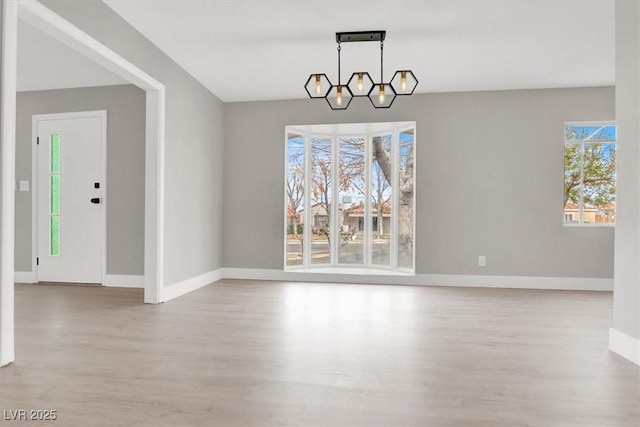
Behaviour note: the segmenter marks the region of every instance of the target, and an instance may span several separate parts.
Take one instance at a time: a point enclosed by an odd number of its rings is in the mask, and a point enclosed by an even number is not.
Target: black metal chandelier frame
[[[419,82],[411,70],[397,70],[389,82],[384,82],[384,42],[386,35],[386,31],[379,30],[375,31],[336,32],[338,63],[338,85],[333,85],[325,73],[311,74],[304,87],[311,99],[325,99],[332,110],[346,110],[354,97],[368,97],[374,108],[390,108],[397,96],[408,96],[413,94]],[[341,43],[349,42],[380,42],[380,82],[375,83],[368,72],[363,71],[353,72],[346,85],[341,84]]]

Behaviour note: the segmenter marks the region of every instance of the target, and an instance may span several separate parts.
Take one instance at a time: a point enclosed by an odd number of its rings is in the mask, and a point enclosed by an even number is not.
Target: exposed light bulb
[[[358,92],[362,92],[363,90],[363,73],[358,73],[358,77],[357,84]]]
[[[407,81],[406,76],[407,72],[405,71],[401,71],[401,89],[402,91],[406,91]]]
[[[336,99],[337,105],[342,105],[342,87],[338,86],[337,89],[337,97]]]
[[[384,104],[385,101],[384,84],[380,84],[379,87],[379,102],[380,104]]]
[[[321,92],[321,77],[320,75],[316,75],[315,78],[316,85],[315,86],[315,90],[316,94],[320,94]]]

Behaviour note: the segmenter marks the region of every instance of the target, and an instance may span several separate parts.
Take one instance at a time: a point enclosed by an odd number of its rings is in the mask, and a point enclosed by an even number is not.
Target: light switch
[[[24,192],[28,192],[29,190],[29,181],[27,180],[20,180],[19,183],[19,191]]]

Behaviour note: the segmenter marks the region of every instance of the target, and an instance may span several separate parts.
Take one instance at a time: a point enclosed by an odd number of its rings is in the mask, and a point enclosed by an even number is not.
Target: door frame
[[[44,114],[37,114],[32,116],[32,218],[32,270],[35,282],[39,282],[39,267],[35,258],[39,256],[39,219],[40,213],[39,198],[39,153],[37,141],[38,136],[38,126],[40,122],[56,120],[92,118],[100,118],[102,122],[101,145],[100,149],[101,155],[101,172],[100,176],[101,182],[100,224],[101,244],[101,284],[105,284],[107,260],[107,211],[106,207],[107,201],[107,129],[108,119],[107,110],[96,110],[94,111],[86,111]]]
[[[1,167],[0,236],[0,367],[10,363],[15,359],[14,336],[14,288],[15,194],[16,105],[18,17],[35,26],[50,36],[72,48],[126,80],[146,91],[145,178],[145,246],[144,303],[158,304],[164,301],[164,210],[165,188],[164,182],[165,112],[166,89],[164,85],[141,69],[38,1],[4,1],[2,3],[2,65],[0,107],[0,145],[2,153]]]

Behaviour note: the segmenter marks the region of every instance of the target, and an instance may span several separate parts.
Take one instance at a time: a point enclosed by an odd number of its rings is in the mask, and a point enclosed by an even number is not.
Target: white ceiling
[[[27,91],[125,84],[129,83],[65,45],[47,35],[35,27],[19,19],[18,35],[17,91]]]
[[[302,98],[307,96],[303,86],[311,73],[325,72],[336,84],[337,62],[335,31],[386,30],[385,53],[385,80],[389,80],[395,70],[403,68],[413,69],[419,81],[417,92],[435,92],[614,85],[614,0],[577,1],[573,0],[451,1],[299,1],[113,0],[104,0],[107,4],[225,102],[255,100]],[[342,56],[343,82],[352,72],[366,70],[379,80],[379,43],[343,43]]]

